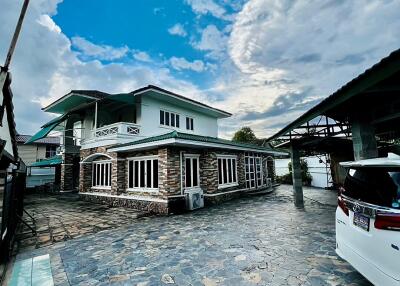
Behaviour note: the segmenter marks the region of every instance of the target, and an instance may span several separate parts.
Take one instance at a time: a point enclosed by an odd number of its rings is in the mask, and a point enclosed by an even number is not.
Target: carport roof
[[[374,106],[375,101],[379,104],[385,104],[385,99],[383,95],[394,98],[400,90],[400,86],[398,83],[400,76],[400,48],[382,60],[352,80],[305,113],[274,135],[267,139],[267,142],[276,139],[289,133],[295,129],[319,116],[326,116],[335,120],[342,121],[346,121],[351,117],[352,113],[362,112],[365,106]],[[379,93],[379,100],[375,97]]]

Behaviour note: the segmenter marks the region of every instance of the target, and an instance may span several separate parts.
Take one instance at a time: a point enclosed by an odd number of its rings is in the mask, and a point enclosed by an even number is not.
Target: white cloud
[[[12,87],[14,95],[14,103],[17,127],[18,132],[31,134],[37,131],[41,125],[52,118],[49,114],[42,111],[41,107],[46,105],[67,93],[72,89],[95,89],[113,93],[130,91],[148,84],[155,84],[203,102],[208,102],[206,97],[199,91],[197,86],[189,82],[174,77],[167,68],[142,66],[138,63],[115,63],[105,64],[96,59],[99,58],[117,59],[127,54],[125,48],[114,48],[106,45],[98,46],[82,38],[77,41],[81,44],[82,51],[78,53],[71,49],[72,45],[70,39],[63,34],[61,30],[48,16],[56,13],[56,1],[38,0],[31,2],[19,39],[10,68],[13,78]],[[19,1],[5,1],[0,12],[0,17],[5,25],[0,25],[0,43],[0,59],[5,59],[8,46],[21,7]],[[94,58],[81,61],[81,55],[85,52]]]
[[[144,62],[150,62],[152,61],[150,57],[147,52],[141,51],[137,51],[139,52],[134,52],[133,56],[136,60]]]
[[[81,37],[72,37],[72,45],[81,52],[84,57],[94,58],[101,60],[112,60],[119,59],[123,57],[128,53],[129,49],[127,46],[117,48],[107,45],[97,45]]]
[[[48,28],[49,30],[57,33],[61,33],[61,28],[55,24],[53,20],[51,19],[49,15],[41,15],[37,21],[37,22],[43,26]]]
[[[257,131],[259,136],[271,135],[277,128],[293,120],[318,100],[327,96],[400,46],[400,18],[397,13],[400,9],[400,1],[369,1],[365,0],[345,1],[320,1],[314,2],[298,1],[249,0],[236,16],[229,37],[227,45],[228,57],[225,61],[225,70],[217,80],[215,86],[209,91],[227,95],[217,104],[222,108],[226,108],[237,115],[224,128],[227,134],[238,125],[249,125]],[[214,41],[210,40],[204,42],[215,43],[215,36]]]
[[[191,6],[192,9],[194,13],[202,15],[208,14],[208,13],[218,18],[225,18],[226,16],[226,10],[221,6],[217,4],[212,0],[185,0],[186,3]]]
[[[195,60],[192,62],[188,61],[184,58],[180,57],[181,58],[175,57],[171,57],[170,59],[170,63],[173,68],[177,70],[185,70],[187,69],[192,70],[197,72],[201,72],[205,70],[205,66],[202,60]]]
[[[212,58],[221,58],[224,54],[226,50],[226,45],[228,38],[223,32],[219,31],[215,25],[210,24],[203,29],[200,40],[196,42],[192,42],[193,47],[199,50],[208,52],[208,56]]]
[[[179,36],[184,37],[188,34],[187,33],[183,25],[179,23],[176,23],[176,24],[168,29],[168,31],[171,35],[175,35]]]

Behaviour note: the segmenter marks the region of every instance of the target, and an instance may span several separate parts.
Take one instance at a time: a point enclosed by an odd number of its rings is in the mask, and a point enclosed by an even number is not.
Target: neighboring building
[[[25,165],[29,166],[36,162],[56,156],[57,149],[60,145],[60,137],[47,137],[37,140],[33,142],[27,143],[33,136],[27,135],[22,135],[18,134],[16,138],[18,149],[19,154],[21,159],[24,161]]]
[[[18,134],[16,138],[18,150],[21,159],[27,167],[27,171],[26,188],[32,188],[45,185],[52,183],[48,188],[59,190],[60,176],[60,168],[61,160],[56,156],[57,150],[60,146],[60,137],[48,137],[42,138],[33,142],[29,142],[32,137],[31,135],[22,135]],[[56,158],[58,158],[59,163],[50,165],[48,162],[54,163]]]
[[[43,111],[61,114],[61,116],[44,125],[42,130],[35,134],[31,141],[44,137],[53,129],[64,130],[63,143],[63,155],[61,187],[64,191],[78,189],[81,197],[87,200],[144,209],[159,213],[169,213],[184,208],[186,192],[204,193],[205,203],[212,203],[228,199],[248,191],[269,188],[273,179],[273,157],[286,154],[272,149],[249,144],[242,144],[218,138],[218,119],[230,117],[229,113],[151,85],[129,93],[112,95],[96,91],[75,90],[46,107]]]

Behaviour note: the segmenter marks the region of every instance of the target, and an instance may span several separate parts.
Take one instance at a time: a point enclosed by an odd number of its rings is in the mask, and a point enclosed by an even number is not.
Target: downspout
[[[183,151],[180,151],[180,183],[181,195],[184,195],[183,184],[183,169],[182,171],[183,165],[182,161],[183,155],[182,156],[183,152]]]
[[[94,138],[96,137],[97,121],[97,120],[98,104],[96,100],[95,107],[95,111],[94,126]]]

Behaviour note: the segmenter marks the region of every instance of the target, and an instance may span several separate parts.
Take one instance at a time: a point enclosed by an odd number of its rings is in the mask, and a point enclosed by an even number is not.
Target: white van
[[[400,286],[400,157],[390,157],[340,163],[349,170],[344,185],[340,190],[338,198],[338,206],[336,212],[336,251],[338,255],[347,261],[372,283],[376,285],[395,286]]]

